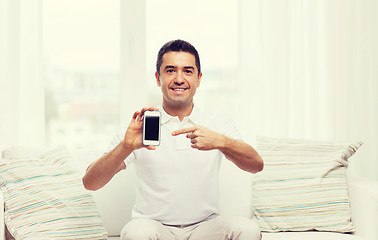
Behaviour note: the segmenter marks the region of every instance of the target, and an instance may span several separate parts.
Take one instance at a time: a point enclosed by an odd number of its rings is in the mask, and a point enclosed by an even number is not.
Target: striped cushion
[[[285,231],[301,231],[312,230],[342,232],[351,232],[355,230],[351,220],[346,174],[346,169],[348,165],[348,158],[353,155],[362,143],[358,142],[352,143],[332,143],[306,140],[278,139],[262,137],[257,137],[257,148],[265,163],[265,167],[262,172],[255,174],[252,186],[253,212],[258,221],[262,231],[272,232]]]
[[[72,161],[72,157],[63,146],[36,157],[18,158],[17,153],[11,154],[7,153],[6,159],[2,159],[0,163],[0,186],[4,196],[5,204],[5,221],[9,231],[15,239],[106,239],[107,235],[100,218],[93,197],[83,188],[80,175],[71,168],[68,162]]]

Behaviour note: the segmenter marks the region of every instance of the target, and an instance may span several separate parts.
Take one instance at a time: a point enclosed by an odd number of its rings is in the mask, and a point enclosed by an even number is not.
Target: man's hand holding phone
[[[144,108],[140,111],[136,111],[133,115],[132,119],[126,132],[124,139],[124,143],[123,143],[125,147],[134,150],[139,149],[144,147],[150,150],[152,150],[156,149],[156,147],[151,145],[145,146],[147,145],[143,145],[143,123],[144,115],[146,111],[158,111],[158,109],[156,108],[151,107],[147,108]]]

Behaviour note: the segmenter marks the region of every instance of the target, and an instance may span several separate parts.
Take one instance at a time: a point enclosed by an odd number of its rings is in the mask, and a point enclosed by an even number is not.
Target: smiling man
[[[249,145],[241,140],[235,127],[217,117],[211,116],[200,110],[193,99],[197,89],[200,85],[202,76],[198,52],[190,43],[180,40],[175,40],[167,43],[160,49],[157,60],[155,77],[157,84],[161,89],[163,97],[162,106],[158,108],[144,108],[140,111],[135,112],[131,122],[125,133],[120,134],[115,137],[108,152],[89,166],[87,172],[83,178],[84,185],[87,189],[96,190],[106,185],[116,173],[133,163],[137,174],[137,200],[132,212],[133,220],[126,224],[121,233],[121,239],[135,240],[152,239],[230,239],[249,240],[262,239],[257,223],[250,219],[239,217],[225,217],[220,214],[218,198],[218,172],[223,155],[242,170],[254,173],[263,170],[263,161],[257,152]],[[147,110],[159,110],[162,116],[161,125],[161,142],[159,146],[143,146],[142,141],[143,114]]]

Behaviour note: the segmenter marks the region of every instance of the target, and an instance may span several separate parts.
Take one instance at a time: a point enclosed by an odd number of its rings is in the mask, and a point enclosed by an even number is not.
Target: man
[[[157,108],[145,108],[134,113],[132,120],[125,134],[119,135],[114,140],[110,151],[88,167],[87,171],[83,179],[84,186],[90,190],[96,190],[106,185],[116,173],[133,163],[137,174],[137,200],[132,212],[133,220],[126,224],[121,233],[121,239],[230,239],[248,240],[261,239],[259,228],[255,222],[249,219],[239,217],[229,218],[220,216],[218,200],[218,172],[222,155],[235,164],[241,169],[253,173],[263,170],[263,160],[251,146],[238,139],[237,130],[222,120],[206,115],[194,104],[193,99],[202,77],[198,52],[190,43],[180,40],[167,42],[160,50],[158,56],[155,76],[158,85],[161,89],[163,97],[162,106],[159,110],[162,115],[161,128],[161,142],[159,146],[143,146],[142,141],[142,135],[143,115],[146,110],[158,110]]]

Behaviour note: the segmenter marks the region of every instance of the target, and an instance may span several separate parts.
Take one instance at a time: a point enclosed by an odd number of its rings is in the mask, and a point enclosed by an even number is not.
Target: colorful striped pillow
[[[265,166],[263,171],[254,175],[252,187],[252,196],[253,214],[257,219],[262,231],[272,232],[285,231],[302,231],[311,230],[341,232],[355,232],[351,219],[346,173],[348,158],[352,156],[362,144],[361,142],[349,143],[333,143],[305,140],[280,139],[257,137],[257,149],[264,160]]]
[[[4,196],[5,204],[5,222],[9,231],[15,239],[107,239],[107,234],[103,226],[93,198],[83,187],[80,175],[70,167],[69,163],[73,158],[63,146],[36,157],[17,158],[17,153],[12,154],[6,153],[6,159],[2,159],[0,163],[0,186]]]

